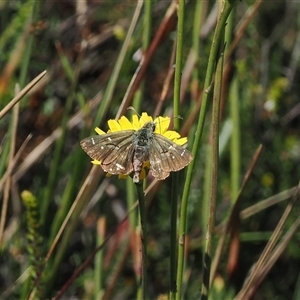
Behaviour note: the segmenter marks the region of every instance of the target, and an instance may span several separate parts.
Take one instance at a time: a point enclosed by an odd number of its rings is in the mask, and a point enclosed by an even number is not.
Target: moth
[[[123,130],[106,134],[88,137],[84,139],[80,142],[82,148],[92,159],[100,161],[104,171],[115,175],[119,174],[128,175],[133,172],[133,181],[138,184],[143,165],[143,163],[149,161],[152,175],[158,180],[162,180],[168,177],[171,172],[180,170],[189,164],[193,158],[192,153],[185,148],[173,142],[162,135],[154,132],[156,126],[154,122],[148,122],[143,127],[138,130]]]

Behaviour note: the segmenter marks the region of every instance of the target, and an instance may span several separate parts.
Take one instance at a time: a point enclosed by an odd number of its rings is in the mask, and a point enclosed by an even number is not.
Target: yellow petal
[[[119,131],[121,130],[121,126],[120,125],[116,120],[112,119],[110,120],[108,120],[108,125],[110,129],[110,132],[114,132]]]
[[[154,121],[156,125],[155,132],[160,134],[164,134],[168,129],[170,124],[170,118],[168,117],[164,117],[158,116]]]
[[[140,128],[144,126],[146,123],[154,121],[153,120],[151,116],[150,116],[145,112],[143,112],[140,118],[139,122],[140,124]]]
[[[102,135],[106,133],[100,129],[101,128],[96,127],[95,130],[98,135]]]
[[[132,123],[134,130],[139,130],[140,128],[139,119],[137,115],[135,114],[136,115],[132,115]]]
[[[132,123],[124,116],[122,116],[118,121],[118,122],[120,125],[122,130],[132,130],[134,129]]]
[[[101,165],[101,162],[97,160],[94,160],[90,162],[93,164],[96,165]]]
[[[175,131],[167,131],[165,132],[164,132],[163,136],[164,136],[169,139],[172,140],[180,138],[180,134]]]
[[[188,139],[186,137],[184,137],[182,138],[173,140],[175,141],[173,142],[179,145],[183,145],[187,143]]]

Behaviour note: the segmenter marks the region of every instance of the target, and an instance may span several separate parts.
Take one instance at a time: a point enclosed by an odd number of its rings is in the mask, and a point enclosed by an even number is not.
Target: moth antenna
[[[141,118],[141,116],[136,110],[133,106],[130,106],[126,109],[129,110],[130,110],[134,112],[138,115],[139,118]]]
[[[183,117],[179,115],[177,116],[170,117],[171,122],[170,125],[171,127],[173,125],[173,121],[176,117],[177,118],[181,120],[183,120]],[[160,122],[160,119],[159,120]]]
[[[178,119],[183,120],[183,117],[181,115],[177,115],[179,116],[174,116],[169,118],[173,120],[174,119]],[[156,115],[156,117],[157,117],[157,116]]]

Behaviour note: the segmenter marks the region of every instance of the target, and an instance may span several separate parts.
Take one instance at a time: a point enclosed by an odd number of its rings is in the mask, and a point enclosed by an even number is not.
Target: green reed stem
[[[127,204],[128,209],[131,209],[134,205],[136,201],[136,196],[134,187],[132,184],[132,178],[128,177],[128,179],[126,180]],[[131,230],[134,231],[137,225],[138,221],[136,212],[132,212],[134,213],[130,213],[128,216],[129,223],[131,227]]]
[[[149,46],[151,37],[152,23],[153,4],[153,0],[148,0],[144,2],[143,27],[142,40],[142,50],[145,54]],[[135,93],[133,101],[133,104],[132,104],[136,111],[140,113],[140,111],[142,99],[144,95],[144,82],[145,81],[141,82],[139,88]]]
[[[131,212],[132,213],[128,213],[129,227],[129,231],[130,239],[132,239],[136,234],[137,228],[139,228],[139,222],[140,218],[138,218],[138,214],[136,208],[132,211],[131,211],[136,201],[136,196],[135,187],[132,183],[132,178],[128,177],[126,181],[126,190],[127,196],[126,194],[127,203],[127,207]],[[135,272],[136,277],[136,281],[139,282],[141,281],[141,275],[139,272]],[[137,293],[137,298],[140,292],[142,292],[140,287],[139,286],[139,290]]]
[[[236,199],[239,192],[240,187],[241,173],[241,166],[240,143],[241,145],[240,136],[241,138],[240,129],[240,116],[239,91],[238,93],[239,85],[238,87],[239,81],[237,76],[232,81],[230,88],[229,95],[230,113],[230,117],[232,124],[232,133],[230,142],[230,153],[231,157],[230,159],[231,193],[231,200],[233,205]],[[231,45],[232,39],[234,28],[234,14],[230,14],[227,21],[225,31],[225,36],[226,44]],[[225,49],[225,58],[229,48]]]
[[[198,86],[199,74],[199,70],[198,66],[200,50],[200,37],[199,39],[200,34],[201,22],[203,22],[203,16],[202,18],[203,12],[203,7],[206,5],[204,1],[196,1],[196,2],[193,27],[192,48],[196,56],[196,68],[194,68],[192,75],[193,84],[197,84]]]
[[[170,238],[170,299],[175,299],[176,291],[177,290],[176,283],[176,266],[177,244],[177,227],[178,211],[177,204],[179,191],[178,188],[178,172],[172,175],[171,212],[170,228],[171,226]],[[174,99],[173,104],[174,116],[179,116],[181,83],[182,71],[182,60],[184,37],[184,29],[185,7],[185,0],[179,0],[178,13],[177,36],[175,68],[174,87]],[[179,130],[179,118],[174,118],[174,130]]]
[[[140,183],[135,185],[136,187],[139,205],[140,218],[141,222],[141,226],[142,252],[142,292],[141,299],[145,300],[146,299],[147,291],[147,228],[146,223],[147,225],[146,216],[146,211],[145,198],[143,189],[143,185]]]
[[[180,100],[181,79],[182,75],[182,58],[184,38],[184,28],[185,6],[185,1],[183,0],[179,0],[178,15],[177,37],[176,54],[175,68],[174,87],[174,103],[173,101],[174,116],[177,118],[174,118],[174,130],[178,130],[179,128],[179,124],[180,120],[176,117],[179,116]]]
[[[132,21],[129,28],[125,39],[120,51],[120,53],[115,64],[106,89],[104,94],[93,124],[93,128],[99,125],[103,119],[108,109],[112,99],[114,90],[116,86],[120,73],[122,66],[126,57],[127,52],[131,42],[133,33],[137,23],[142,3],[143,2],[138,2],[135,12],[132,18]],[[116,118],[120,118],[120,115],[117,115]]]
[[[218,63],[215,78],[214,95],[212,115],[212,165],[210,181],[211,181],[210,191],[209,208],[209,214],[207,230],[206,235],[206,241],[204,259],[204,264],[202,290],[202,299],[207,299],[209,291],[209,285],[211,264],[212,248],[212,240],[215,224],[215,206],[217,195],[218,169],[219,147],[219,115],[221,99],[222,84],[223,68],[223,63],[224,57],[222,53]]]

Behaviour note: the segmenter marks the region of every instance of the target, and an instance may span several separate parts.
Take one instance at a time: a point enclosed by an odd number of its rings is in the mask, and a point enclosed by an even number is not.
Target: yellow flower
[[[131,123],[124,115],[118,120],[109,120],[108,123],[109,131],[105,132],[96,126],[95,130],[97,134],[102,135],[122,131],[130,130],[137,131],[144,127],[144,125],[150,122],[155,122],[155,128],[154,133],[164,136],[167,139],[179,145],[183,145],[187,143],[187,137],[182,138],[176,131],[168,130],[170,123],[170,117],[158,117],[154,119],[145,112],[139,117],[138,115],[133,115]],[[149,161],[144,161],[142,169],[140,175],[140,180],[146,178],[147,172],[151,167]],[[101,161],[94,159],[92,162],[93,164],[101,166]],[[126,178],[128,175],[119,174],[119,178]],[[107,175],[110,176],[109,172]]]

